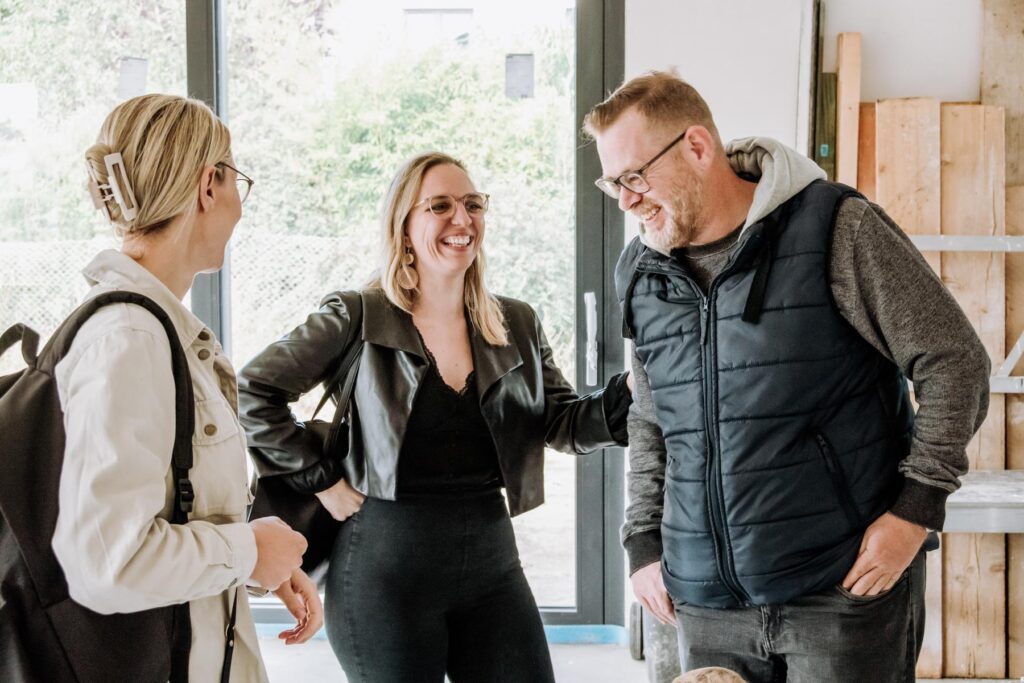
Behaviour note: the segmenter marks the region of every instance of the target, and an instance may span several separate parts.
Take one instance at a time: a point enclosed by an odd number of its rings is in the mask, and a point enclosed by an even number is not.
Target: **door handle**
[[[584,292],[585,319],[586,323],[585,370],[585,384],[592,387],[597,385],[598,346],[597,335],[597,323],[596,296],[593,291]]]

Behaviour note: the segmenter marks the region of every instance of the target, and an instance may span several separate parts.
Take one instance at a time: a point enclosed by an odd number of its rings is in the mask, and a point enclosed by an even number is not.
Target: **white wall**
[[[752,135],[768,135],[792,146],[797,145],[801,90],[800,61],[809,39],[802,41],[801,36],[809,26],[805,0],[625,0],[625,73],[627,79],[648,70],[675,67],[681,77],[699,90],[711,108],[723,140]]]
[[[980,97],[982,14],[982,0],[822,0],[823,71],[834,71],[836,64],[836,37],[839,32],[860,32],[862,36],[862,101],[919,96],[934,97],[944,101],[977,101]]]
[[[765,134],[804,151],[800,144],[803,83],[798,70],[802,55],[801,32],[807,28],[810,3],[806,0],[625,0],[625,69],[627,78],[651,69],[675,66],[682,77],[699,89],[710,105],[724,139]],[[981,0],[821,0],[822,70],[834,71],[836,34],[845,30],[862,33],[862,100],[930,95],[946,101],[977,101],[980,91],[981,31]]]

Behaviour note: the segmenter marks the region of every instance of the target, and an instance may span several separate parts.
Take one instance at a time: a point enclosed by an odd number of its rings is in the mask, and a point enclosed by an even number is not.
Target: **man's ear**
[[[717,149],[714,137],[704,126],[693,125],[684,142],[685,151],[691,162],[700,169],[705,170],[709,168],[717,155]]]
[[[216,182],[217,178],[217,169],[213,166],[208,166],[203,171],[199,179],[198,207],[200,211],[205,212],[211,210],[216,200],[217,188]]]

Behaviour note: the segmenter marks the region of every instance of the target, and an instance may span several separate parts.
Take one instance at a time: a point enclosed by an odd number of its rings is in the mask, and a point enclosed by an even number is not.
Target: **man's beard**
[[[673,188],[672,201],[667,205],[662,207],[662,211],[666,211],[664,227],[656,233],[646,231],[646,241],[657,250],[667,254],[674,249],[683,248],[692,244],[704,222],[703,215],[703,185],[701,181],[692,176]]]

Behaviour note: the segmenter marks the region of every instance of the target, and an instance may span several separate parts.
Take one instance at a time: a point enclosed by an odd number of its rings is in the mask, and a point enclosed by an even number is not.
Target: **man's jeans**
[[[855,596],[838,586],[823,592],[801,597],[784,605],[729,609],[712,609],[676,604],[679,632],[680,655],[683,671],[709,666],[721,666],[734,670],[751,683],[791,682],[796,683],[890,683],[913,681],[924,628],[925,557],[922,551],[890,591],[875,597]]]

